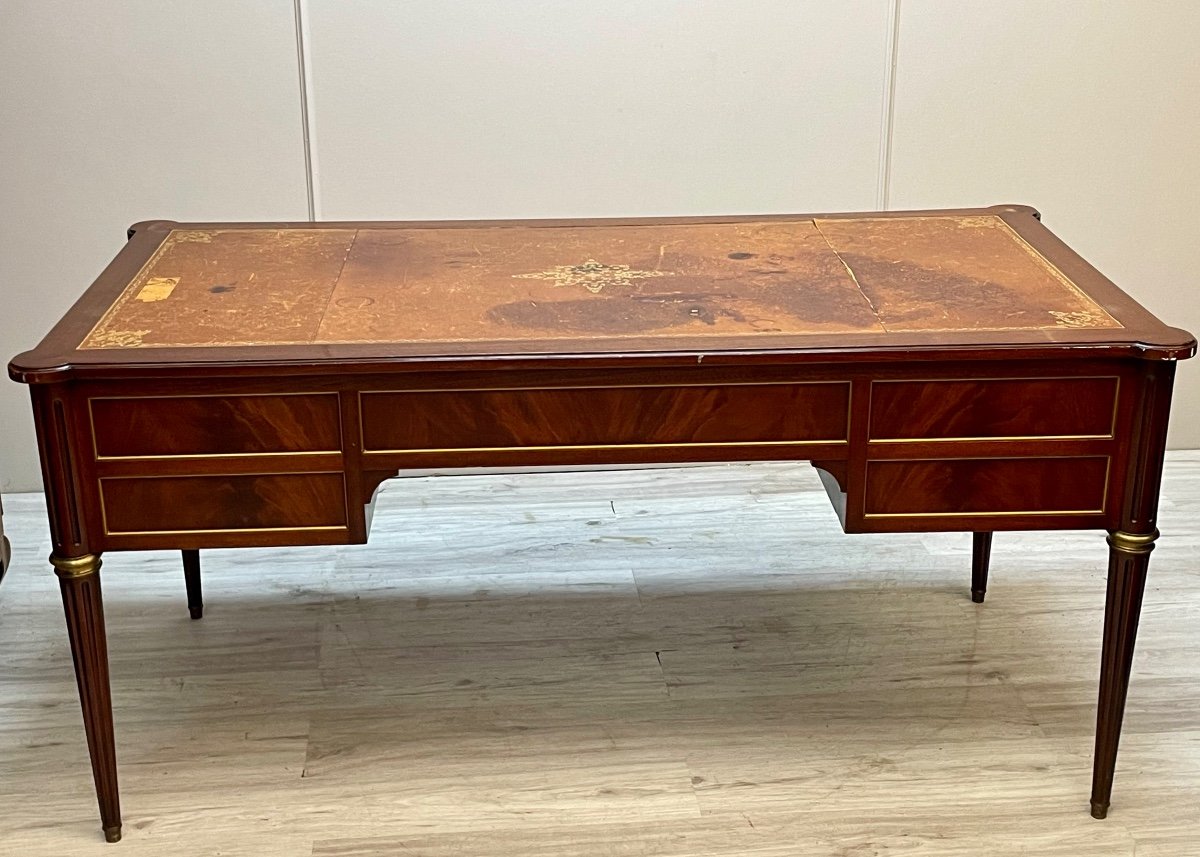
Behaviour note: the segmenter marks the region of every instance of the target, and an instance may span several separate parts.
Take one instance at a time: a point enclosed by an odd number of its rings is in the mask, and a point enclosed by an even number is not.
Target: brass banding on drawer
[[[871,391],[870,441],[1048,439],[1109,438],[1113,436],[1120,379],[1114,376],[1042,379],[964,379],[873,381]]]
[[[848,435],[850,384],[840,382],[762,383],[618,387],[578,387],[514,389],[378,391],[360,394],[363,446],[366,452],[415,452],[485,450],[704,446],[845,443]]]
[[[343,529],[347,527],[347,517],[344,476],[340,473],[308,473],[304,474],[277,474],[111,477],[99,479],[99,498],[105,535],[131,535],[177,533],[193,534],[291,530]]]
[[[1107,455],[1081,457],[975,458],[898,460],[872,460],[867,462],[864,510],[865,518],[1096,514],[1103,513],[1107,505],[1110,459]]]
[[[304,393],[296,394],[251,394],[97,398],[89,399],[92,432],[96,457],[100,460],[134,458],[239,455],[268,455],[337,452],[341,448],[339,402],[337,393]]]

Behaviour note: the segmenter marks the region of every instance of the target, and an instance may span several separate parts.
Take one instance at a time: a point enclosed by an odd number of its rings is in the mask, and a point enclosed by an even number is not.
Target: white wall
[[[644,215],[690,212],[747,212],[875,206],[890,4],[887,0],[636,0],[499,0],[492,2],[308,0],[310,91],[319,215],[328,218],[429,218]]]
[[[126,224],[143,219],[306,219],[310,194],[317,219],[561,216],[840,210],[1027,202],[1043,209],[1045,222],[1171,323],[1200,331],[1200,304],[1189,300],[1188,276],[1200,269],[1200,249],[1186,215],[1200,178],[1193,148],[1200,135],[1200,70],[1190,48],[1200,34],[1200,3],[1072,0],[477,0],[255,0],[127,0],[118,4],[0,0],[0,336],[5,358],[33,345],[119,248]],[[38,485],[30,409],[21,386],[0,381],[0,488],[19,491]],[[1177,395],[1175,446],[1200,446],[1200,375],[1184,364]]]

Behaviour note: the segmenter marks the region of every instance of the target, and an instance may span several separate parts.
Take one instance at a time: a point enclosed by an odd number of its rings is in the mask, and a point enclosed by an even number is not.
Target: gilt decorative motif
[[[600,293],[605,287],[628,286],[635,280],[667,276],[673,276],[673,272],[636,270],[625,264],[612,265],[601,263],[592,258],[583,263],[571,266],[556,266],[548,270],[534,273],[512,275],[515,278],[549,280],[553,281],[556,287],[571,287],[581,285],[593,294]]]
[[[95,332],[88,340],[88,347],[97,348],[130,348],[143,346],[143,338],[152,331],[146,330],[136,330],[114,331]]]

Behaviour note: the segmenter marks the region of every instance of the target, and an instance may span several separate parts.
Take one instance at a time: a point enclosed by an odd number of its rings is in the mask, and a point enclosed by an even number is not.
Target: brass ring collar
[[[50,561],[60,579],[77,579],[87,577],[98,573],[101,565],[100,556],[89,554],[79,557],[68,558],[51,555]]]
[[[1159,531],[1156,529],[1148,534],[1133,534],[1120,531],[1114,531],[1109,534],[1107,541],[1113,548],[1127,553],[1140,554],[1149,554],[1154,548],[1154,544],[1159,536]]]

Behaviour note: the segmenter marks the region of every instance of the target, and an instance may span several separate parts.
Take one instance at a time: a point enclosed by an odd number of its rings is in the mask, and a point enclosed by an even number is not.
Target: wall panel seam
[[[306,13],[304,0],[293,0],[299,93],[301,127],[306,190],[307,216],[309,221],[316,221],[317,207],[314,155],[312,140],[312,129],[310,95],[311,70],[309,66],[306,31]]]
[[[886,28],[887,34],[884,56],[884,81],[882,97],[882,112],[880,126],[880,141],[877,188],[877,208],[882,211],[890,209],[894,116],[901,5],[902,0],[891,0]]]

